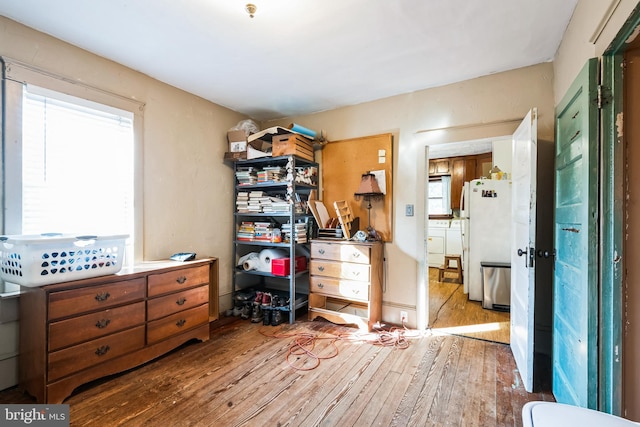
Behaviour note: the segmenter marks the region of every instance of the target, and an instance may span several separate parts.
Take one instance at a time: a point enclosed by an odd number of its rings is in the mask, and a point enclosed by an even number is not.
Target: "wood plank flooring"
[[[443,282],[438,282],[438,268],[429,268],[429,309],[430,325],[434,332],[448,333],[509,344],[510,340],[510,313],[483,309],[481,302],[468,300],[468,295],[463,293],[463,285],[454,282],[451,278],[451,274],[446,274]]]
[[[227,318],[212,324],[212,339],[205,343],[193,342],[141,367],[80,387],[64,403],[70,404],[71,426],[423,426],[522,426],[520,408],[529,400],[554,400],[549,392],[531,394],[524,392],[509,346],[460,336],[442,335],[405,330],[400,333],[364,334],[353,328],[335,325],[320,319],[313,322],[300,321],[293,325],[265,326],[236,318]],[[0,392],[0,403],[34,403],[32,398],[15,388]],[[313,337],[314,347],[306,349],[323,359],[315,359],[302,352],[290,355],[290,348],[297,338]],[[402,343],[403,335],[409,345],[406,349],[389,345]]]

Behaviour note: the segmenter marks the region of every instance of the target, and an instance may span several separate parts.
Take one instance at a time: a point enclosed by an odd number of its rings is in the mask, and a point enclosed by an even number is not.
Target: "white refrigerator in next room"
[[[500,180],[478,179],[465,184],[464,197],[468,199],[464,201],[467,226],[464,234],[463,255],[468,266],[464,275],[464,287],[470,300],[483,301],[483,291],[481,263],[485,262],[498,263],[510,263],[511,257],[511,249],[512,185],[510,180]]]

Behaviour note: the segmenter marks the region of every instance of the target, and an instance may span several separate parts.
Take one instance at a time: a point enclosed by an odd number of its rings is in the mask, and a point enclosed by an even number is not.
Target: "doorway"
[[[602,249],[601,256],[601,294],[599,339],[602,343],[602,350],[599,354],[599,409],[636,421],[640,421],[640,408],[637,404],[640,393],[640,368],[637,361],[640,356],[640,330],[638,326],[640,307],[640,269],[635,261],[640,253],[640,210],[637,201],[640,196],[639,174],[640,158],[640,126],[635,118],[640,112],[640,39],[637,35],[640,24],[640,9],[636,9],[623,26],[602,59],[602,80],[606,95],[602,110],[602,192],[603,218],[601,222]]]
[[[461,197],[463,184],[478,178],[488,176],[493,165],[501,165],[505,171],[511,166],[511,136],[500,137],[433,145],[428,147],[428,166],[425,171],[427,195],[426,212],[428,220],[428,249],[427,253],[429,298],[429,324],[434,332],[447,333],[507,344],[510,342],[510,314],[508,310],[488,309],[483,308],[482,301],[470,299],[466,286],[456,272],[440,272],[445,255],[460,255],[462,260],[469,255],[464,243],[465,227],[468,234],[468,221],[461,209]],[[434,188],[449,192],[444,198],[440,192],[432,195]],[[449,186],[436,187],[440,181],[448,182]],[[467,271],[468,263],[465,259],[462,263]],[[456,267],[457,261],[452,261],[451,266]]]

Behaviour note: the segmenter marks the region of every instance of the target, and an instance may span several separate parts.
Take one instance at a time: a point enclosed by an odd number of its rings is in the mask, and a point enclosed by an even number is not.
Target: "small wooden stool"
[[[463,283],[462,259],[461,255],[453,254],[446,254],[444,260],[444,265],[439,271],[439,281],[443,281],[445,273],[456,273],[455,281],[458,283]],[[456,263],[455,267],[450,266],[452,261]]]

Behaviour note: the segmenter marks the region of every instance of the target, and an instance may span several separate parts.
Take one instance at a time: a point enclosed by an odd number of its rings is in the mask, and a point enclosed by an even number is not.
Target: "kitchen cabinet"
[[[434,159],[429,161],[429,175],[435,176],[444,175],[451,175],[451,166],[450,159],[446,158],[444,159]]]
[[[492,170],[493,164],[492,153],[484,153],[486,154],[481,154],[477,156],[477,163],[476,178],[485,177],[489,177],[491,168]]]
[[[477,161],[475,156],[468,156],[464,157],[460,157],[451,159],[452,166],[451,185],[451,199],[452,209],[460,209],[460,200],[464,182],[468,182],[477,178],[476,173],[476,165]]]

